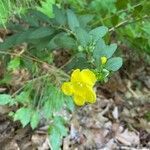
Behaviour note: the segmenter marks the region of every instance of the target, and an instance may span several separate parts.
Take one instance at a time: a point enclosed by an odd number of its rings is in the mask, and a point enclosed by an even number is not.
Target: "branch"
[[[138,22],[145,19],[149,19],[150,17],[146,15],[144,17],[136,19],[137,20],[131,20],[133,21],[129,20],[126,20],[119,23],[115,26],[109,29],[109,32],[111,32],[118,28],[123,27],[121,26],[126,26],[126,25]]]

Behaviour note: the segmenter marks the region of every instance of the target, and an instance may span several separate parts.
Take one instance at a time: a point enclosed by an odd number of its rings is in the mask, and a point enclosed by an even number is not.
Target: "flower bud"
[[[103,56],[100,58],[100,60],[102,65],[106,64],[107,60],[107,57]]]

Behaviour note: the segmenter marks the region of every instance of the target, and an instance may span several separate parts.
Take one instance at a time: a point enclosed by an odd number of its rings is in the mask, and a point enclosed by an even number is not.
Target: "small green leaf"
[[[10,95],[6,94],[0,94],[0,105],[5,105],[11,103],[12,99]]]
[[[20,64],[20,57],[16,57],[14,58],[9,62],[8,66],[8,70],[14,70],[19,68]]]
[[[75,108],[74,103],[72,97],[64,95],[65,103],[66,103],[66,107],[69,111],[73,112]]]
[[[117,44],[113,43],[115,44],[107,45],[104,47],[102,48],[104,49],[99,49],[99,52],[96,54],[100,57],[99,58],[103,56],[107,57],[108,58],[112,57],[112,56],[116,50],[117,48]]]
[[[119,20],[119,16],[117,15],[113,15],[111,18],[112,25],[114,26],[118,24]]]
[[[14,121],[19,120],[22,124],[24,128],[29,122],[30,122],[32,113],[32,110],[29,108],[21,107],[23,108],[18,109],[15,114],[14,117]]]
[[[122,58],[118,57],[114,57],[114,58],[109,59],[106,64],[105,68],[110,71],[116,71],[121,67],[123,63]]]
[[[108,32],[108,28],[104,26],[99,26],[101,27],[98,27],[90,31],[89,33],[95,41],[96,41],[101,38]]]
[[[96,43],[93,53],[94,58],[99,60],[100,58],[100,54],[101,56],[102,52],[106,47],[104,40],[102,39],[103,38],[99,39]]]
[[[76,69],[77,68],[81,69],[90,68],[90,66],[88,62],[87,61],[86,57],[83,53],[79,53],[77,54],[72,58],[71,62],[64,67],[64,68],[67,72],[71,70],[72,69]]]
[[[39,23],[36,17],[31,15],[27,15],[29,14],[25,15],[22,15],[21,18],[32,27],[38,27],[39,25]]]
[[[82,46],[86,46],[90,41],[90,37],[88,33],[83,29],[79,27],[75,29],[76,36],[78,41],[79,41]]]
[[[16,38],[21,34],[17,33],[7,38],[6,39],[3,43],[0,43],[0,50],[7,50],[12,47],[16,45]]]
[[[69,27],[72,31],[75,31],[75,28],[80,26],[79,23],[79,22],[76,15],[72,10],[68,9],[67,11],[67,15]]]
[[[15,43],[18,44],[22,44],[23,42],[27,42],[30,34],[35,30],[33,29],[29,29],[23,32],[20,32],[20,33],[16,39]]]
[[[57,34],[49,41],[49,42],[47,46],[50,50],[54,50],[59,49],[59,46],[55,43],[57,38],[58,38],[64,34],[64,32],[62,32]]]
[[[93,15],[85,14],[87,15],[83,15],[79,16],[79,20],[81,27],[86,28],[89,22],[93,19],[94,15]]]
[[[40,120],[39,113],[36,111],[34,111],[31,117],[31,122],[30,122],[32,129],[35,129],[38,125]]]
[[[150,22],[149,22],[147,23],[146,23],[143,25],[142,30],[145,31],[150,37]]]
[[[76,47],[76,41],[72,38],[70,37],[66,34],[59,34],[59,36],[57,36],[54,40],[55,44],[56,44],[61,48],[71,49],[75,49]]]
[[[43,108],[44,116],[47,120],[48,119],[51,118],[52,114],[52,109],[53,105],[52,107],[50,100],[46,95],[43,99],[43,101],[45,101]]]
[[[47,48],[50,41],[52,37],[52,35],[44,37],[43,38],[35,39],[30,40],[29,43],[33,44],[36,49],[39,50],[37,54],[37,51],[34,51],[34,55],[40,57],[37,55],[42,55],[40,54],[41,50],[40,52],[41,49],[43,54],[43,49]]]
[[[55,116],[53,124],[50,126],[50,137],[49,135],[50,142],[52,146],[52,150],[60,150],[60,148],[62,137],[67,135],[67,130],[65,126],[64,125],[65,123],[62,117]]]
[[[117,44],[113,43],[114,44],[111,44],[107,46],[106,47],[105,52],[106,50],[106,57],[108,58],[112,57],[112,56],[116,50],[117,48]]]
[[[116,8],[119,10],[127,8],[127,3],[128,5],[129,0],[117,0],[116,3]]]
[[[39,20],[43,22],[50,23],[51,23],[51,17],[50,19],[47,15],[40,11],[38,11],[34,9],[29,9],[28,12],[34,16]]]
[[[58,7],[54,5],[53,8],[54,13],[55,17],[56,18],[54,18],[59,25],[65,25],[67,21],[66,15],[63,10],[59,9]]]
[[[29,39],[37,39],[46,37],[51,35],[55,32],[54,31],[53,29],[49,27],[50,28],[46,27],[41,27],[37,29],[32,32],[31,33],[29,37]]]
[[[55,86],[51,84],[49,84],[45,89],[43,96],[43,100],[42,100],[44,104],[43,103],[44,107],[43,105],[43,111],[45,116],[44,117],[48,119],[52,116],[52,113],[56,112],[60,112],[62,109],[64,105],[64,98],[62,92]]]
[[[52,150],[60,150],[61,140],[59,132],[58,133],[57,129],[53,128],[52,127],[51,132],[50,138],[49,138],[52,146]]]
[[[38,6],[37,9],[46,15],[51,18],[54,16],[53,11],[53,7],[52,7],[54,3],[55,5],[55,0],[46,0],[44,1],[40,1],[41,6]]]
[[[16,101],[20,103],[24,104],[28,102],[29,102],[30,97],[29,99],[30,93],[29,91],[24,91],[22,92],[18,95],[15,97]]]

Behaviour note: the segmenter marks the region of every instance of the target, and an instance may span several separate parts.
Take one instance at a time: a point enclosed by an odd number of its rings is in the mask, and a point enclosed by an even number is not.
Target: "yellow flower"
[[[90,103],[94,103],[96,100],[96,95],[94,89],[93,91],[93,87],[96,81],[96,77],[94,73],[88,69],[84,69],[81,71],[78,69],[75,69],[71,75],[71,81],[69,82],[64,82],[62,86],[62,89],[63,93],[69,96],[73,96],[74,100],[74,103],[75,101],[76,105],[81,106],[85,104],[86,102]]]
[[[107,57],[103,56],[100,58],[100,60],[102,65],[106,64],[107,60]]]

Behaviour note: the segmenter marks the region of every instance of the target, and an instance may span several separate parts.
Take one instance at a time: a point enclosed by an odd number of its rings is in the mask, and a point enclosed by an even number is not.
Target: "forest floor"
[[[94,104],[85,106],[77,109],[75,113],[71,115],[69,115],[70,119],[68,126],[69,131],[68,136],[63,138],[62,145],[62,150],[93,150],[130,149],[150,149],[150,67],[147,63],[146,65],[143,60],[138,58],[133,60],[134,57],[129,55],[125,55],[125,61],[124,65],[121,70],[110,78],[109,82],[103,85],[98,84],[96,88],[97,92],[97,102]],[[8,117],[9,107],[0,106],[0,150],[48,150],[50,145],[48,138],[47,131],[47,126],[46,124],[33,131],[31,129],[29,126],[22,128],[19,122],[14,122]],[[1,86],[0,88],[0,93],[4,90]]]

